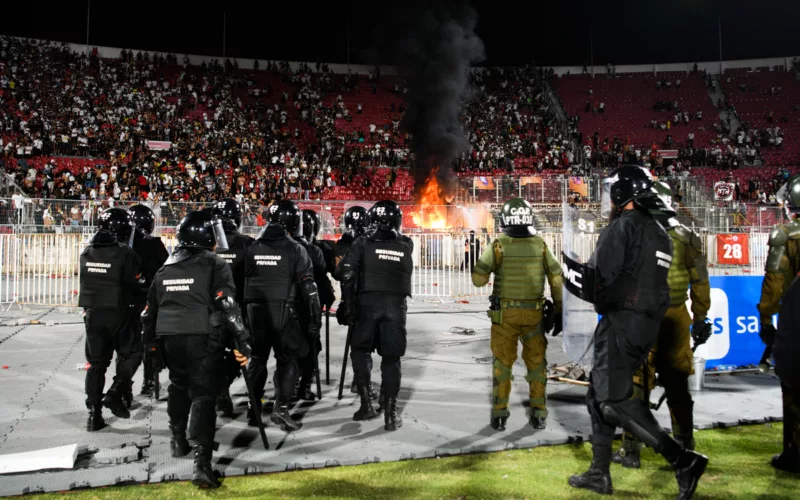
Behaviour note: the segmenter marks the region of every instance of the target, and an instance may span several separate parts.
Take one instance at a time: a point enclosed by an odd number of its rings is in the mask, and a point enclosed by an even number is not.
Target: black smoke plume
[[[411,8],[406,2],[401,15],[394,17],[393,42],[386,45],[393,47],[393,63],[400,67],[408,82],[407,109],[401,123],[402,129],[412,134],[411,148],[416,160],[415,176],[420,188],[431,168],[440,167],[438,175],[442,181],[447,177],[454,159],[470,147],[459,119],[462,109],[469,97],[469,71],[472,64],[482,61],[485,57],[484,44],[475,31],[478,13],[465,1],[445,1],[421,2]],[[381,53],[385,61],[385,50]]]

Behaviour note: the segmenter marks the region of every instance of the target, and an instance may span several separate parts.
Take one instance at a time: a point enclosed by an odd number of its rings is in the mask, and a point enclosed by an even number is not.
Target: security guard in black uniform
[[[312,262],[303,246],[288,235],[301,232],[302,219],[300,211],[293,201],[284,200],[268,208],[269,223],[247,250],[245,256],[245,303],[253,340],[253,357],[248,369],[257,401],[262,398],[267,379],[267,363],[270,352],[274,348],[277,365],[274,381],[276,393],[276,407],[269,418],[287,432],[299,429],[300,424],[292,419],[288,412],[299,372],[298,361],[309,354],[309,336],[315,344],[319,339],[321,310]],[[255,413],[262,409],[250,407],[249,412],[249,424],[255,425]],[[308,321],[308,337],[303,332],[300,323]],[[303,308],[297,307],[298,295],[305,301]]]
[[[406,349],[406,297],[411,296],[411,288],[413,241],[400,233],[402,222],[402,212],[397,204],[392,201],[380,201],[370,208],[370,219],[375,225],[373,230],[355,241],[336,269],[344,287],[352,297],[357,293],[357,306],[349,309],[348,323],[352,325],[351,345],[352,349],[351,356],[357,389],[362,405],[354,415],[356,421],[375,418],[379,414],[373,409],[369,391],[371,387],[371,352],[378,334],[378,353],[382,356],[381,367],[382,378],[380,402],[385,411],[385,431],[397,430],[403,424],[397,414],[397,400],[401,379],[401,359]]]
[[[220,484],[210,462],[214,445],[216,416],[215,401],[223,382],[225,367],[223,358],[226,346],[238,346],[238,350],[232,351],[237,361],[244,366],[250,353],[248,333],[244,326],[238,305],[234,298],[236,291],[230,267],[214,253],[215,248],[222,251],[226,246],[225,235],[220,223],[210,213],[190,212],[181,222],[178,228],[178,246],[162,268],[157,273],[148,294],[147,305],[142,315],[143,333],[148,342],[158,341],[162,344],[165,362],[169,370],[170,385],[167,409],[172,433],[171,452],[173,457],[184,456],[194,449],[193,484],[203,488],[217,488]],[[186,433],[188,423],[188,441]]]
[[[239,232],[242,220],[240,204],[234,199],[228,198],[217,202],[212,206],[211,214],[221,221],[225,234],[228,248],[223,251],[218,249],[216,253],[230,265],[236,289],[236,300],[238,304],[243,304],[244,288],[244,257],[246,249],[255,239]],[[230,351],[226,351],[227,370],[226,375],[227,382],[222,385],[221,392],[217,399],[216,410],[230,417],[233,413],[233,403],[230,396],[230,386],[240,374],[238,366]]]
[[[347,209],[344,216],[344,221],[345,231],[334,246],[334,266],[337,268],[342,259],[346,254],[356,239],[364,235],[370,225],[369,212],[361,206],[354,206]],[[350,306],[353,301],[353,297],[348,296],[349,291],[342,287],[342,297],[336,312],[336,317],[339,324],[348,326],[348,319],[351,315]],[[373,400],[378,398],[378,393],[370,385],[368,388],[370,395]],[[351,384],[351,393],[357,393],[356,383],[354,378]],[[370,373],[373,365],[371,354],[368,359],[368,366]],[[333,274],[337,280],[342,281],[335,270]]]
[[[611,222],[600,235],[594,252],[588,264],[578,264],[565,254],[564,265],[570,271],[566,273],[565,285],[571,292],[592,303],[602,318],[594,333],[594,358],[587,401],[592,424],[593,460],[588,472],[569,478],[569,485],[605,494],[613,493],[609,467],[611,460],[611,445],[617,427],[622,427],[666,458],[674,468],[679,488],[679,499],[691,499],[709,460],[702,455],[684,448],[664,431],[651,412],[647,402],[634,396],[633,375],[646,359],[657,338],[660,323],[670,303],[669,288],[667,278],[672,259],[672,242],[664,229],[653,216],[654,212],[669,211],[653,187],[653,179],[647,171],[637,166],[624,166],[617,169],[605,180],[601,209],[604,216],[611,216]]]
[[[313,219],[314,226],[313,237],[309,238],[312,243],[320,248],[323,254],[325,260],[327,272],[333,275],[335,271],[334,248],[334,241],[319,239],[319,234],[322,228],[322,222],[318,213],[313,210],[307,209],[303,209],[304,221],[304,228],[306,220]],[[328,298],[331,300],[330,305],[332,306],[335,296]],[[322,306],[329,307],[326,303],[322,302]],[[324,300],[321,289],[321,301]]]
[[[302,232],[292,233],[291,237],[303,246],[312,262],[314,279],[319,293],[320,305],[328,306],[333,303],[333,289],[327,274],[327,268],[322,250],[312,243],[315,233],[315,219],[311,214],[317,214],[310,210],[302,210],[303,221],[302,226]],[[298,399],[313,401],[317,398],[311,387],[314,380],[315,369],[317,365],[317,358],[322,348],[319,336],[315,339],[309,336],[307,321],[308,315],[302,313],[303,305],[300,301],[297,309],[301,311],[300,318],[301,328],[306,335],[310,346],[309,355],[299,360],[301,373],[299,387],[296,394]]]
[[[156,273],[168,258],[169,254],[161,238],[152,236],[155,224],[155,216],[152,210],[144,205],[138,204],[130,207],[128,211],[135,226],[133,248],[141,260],[141,270],[144,283],[144,288],[135,291],[133,299],[131,323],[134,334],[140,335],[142,330],[140,316],[146,304],[148,290]],[[157,350],[157,344],[144,345],[145,355],[145,362],[143,368],[144,377],[140,394],[146,396],[154,395],[157,375],[159,354]]]
[[[141,338],[130,327],[130,317],[128,306],[135,290],[143,286],[140,273],[140,259],[130,247],[134,226],[127,211],[119,208],[112,208],[104,211],[99,218],[99,229],[80,256],[80,292],[78,305],[86,310],[84,320],[86,328],[85,355],[90,367],[87,371],[85,381],[86,405],[89,411],[87,431],[101,430],[106,425],[102,416],[102,406],[109,408],[114,415],[121,418],[131,417],[123,398],[141,361],[142,351]],[[103,398],[106,372],[115,351],[117,353],[116,372],[112,386]]]

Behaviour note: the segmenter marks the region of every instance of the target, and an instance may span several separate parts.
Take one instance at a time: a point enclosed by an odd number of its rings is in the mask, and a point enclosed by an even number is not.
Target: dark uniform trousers
[[[351,344],[352,349],[351,358],[356,379],[362,381],[366,385],[370,378],[371,364],[371,352],[376,345],[381,358],[382,379],[381,390],[387,397],[397,397],[401,381],[401,358],[406,352],[406,298],[403,294],[377,293],[364,293],[359,296],[356,318],[352,333]]]
[[[800,389],[791,387],[784,383],[782,387],[784,426],[784,432],[783,436],[784,446],[784,451],[796,456],[800,456]]]
[[[115,351],[117,353],[115,382],[123,388],[127,388],[137,367],[141,363],[142,353],[141,336],[130,329],[128,311],[121,312],[117,309],[102,310],[86,308],[84,320],[87,336],[85,344],[85,357],[90,366],[87,373],[85,390],[87,397],[87,404],[100,404],[105,383],[105,375]]]
[[[224,381],[223,346],[208,341],[210,336],[203,334],[198,335],[166,335],[162,337],[166,364],[169,371],[170,384],[168,389],[169,395],[167,411],[172,425],[184,430],[188,426],[188,439],[195,446],[213,447],[216,418],[215,405],[216,397]]]
[[[663,448],[667,435],[655,419],[646,402],[634,397],[633,374],[643,364],[656,340],[662,314],[653,315],[627,310],[610,311],[603,316],[595,331],[595,354],[591,377],[591,385],[586,397],[592,425],[592,444],[611,446],[617,426],[622,427],[659,453]]]
[[[293,391],[298,369],[298,359],[308,355],[308,345],[296,320],[289,318],[289,309],[281,303],[247,303],[247,310],[251,331],[251,359],[248,365],[248,370],[252,378],[257,397],[262,397],[268,376],[267,367],[270,352],[274,350],[276,361],[275,386],[276,391],[287,391],[287,397],[291,397]]]

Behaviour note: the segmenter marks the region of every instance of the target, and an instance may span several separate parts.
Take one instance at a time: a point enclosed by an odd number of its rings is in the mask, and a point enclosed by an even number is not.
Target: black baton
[[[240,368],[247,390],[253,414],[257,423],[260,435],[263,445],[266,450],[269,450],[269,445],[261,415],[261,401],[255,397],[255,394],[249,374],[245,366],[240,366]],[[239,346],[237,342],[237,351]]]
[[[346,372],[346,368],[348,363],[348,358],[351,339],[352,330],[352,326],[348,326],[348,330],[345,347],[344,353],[343,362],[341,373],[338,394],[338,398],[340,401],[343,397],[343,391]]]
[[[330,307],[327,307],[325,312],[326,326],[326,385],[330,385]]]

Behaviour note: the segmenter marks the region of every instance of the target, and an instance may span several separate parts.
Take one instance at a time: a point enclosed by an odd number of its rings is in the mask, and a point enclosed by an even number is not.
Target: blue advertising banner
[[[711,292],[711,309],[707,315],[713,326],[713,334],[707,343],[697,349],[695,356],[707,359],[706,368],[712,368],[721,365],[757,365],[765,347],[758,336],[759,328],[759,316],[756,305],[760,299],[763,276],[710,276]],[[777,325],[777,314],[772,321]]]

